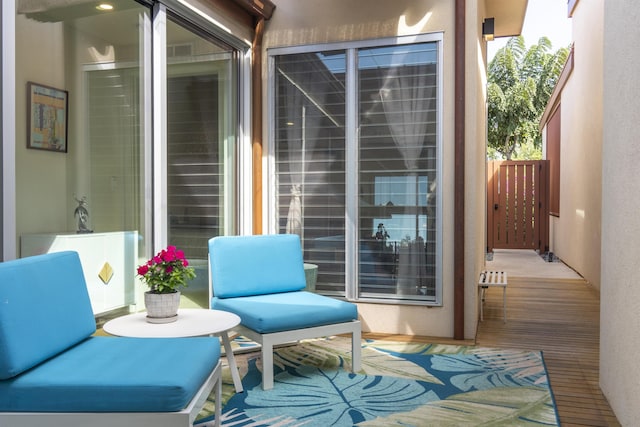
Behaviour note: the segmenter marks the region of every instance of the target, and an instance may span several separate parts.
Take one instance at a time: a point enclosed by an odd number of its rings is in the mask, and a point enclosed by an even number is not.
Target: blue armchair
[[[216,386],[216,426],[220,423],[221,380],[220,343],[215,337],[145,339],[94,336],[96,326],[79,257],[76,252],[58,252],[0,263],[0,427],[44,426],[51,427],[86,426],[99,427],[127,427],[131,426],[182,427],[192,426],[210,391]]]
[[[262,387],[266,390],[273,387],[273,346],[299,340],[341,334],[352,334],[351,371],[356,372],[360,370],[361,344],[361,327],[355,304],[305,291],[306,284],[300,240],[297,235],[281,235],[222,236],[209,239],[209,245],[212,288],[211,308],[236,313],[241,319],[239,333],[262,345]]]

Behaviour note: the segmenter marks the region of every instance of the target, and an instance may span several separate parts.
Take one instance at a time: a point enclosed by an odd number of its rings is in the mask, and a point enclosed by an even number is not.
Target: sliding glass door
[[[241,124],[240,95],[251,93],[239,87],[248,80],[248,42],[235,38],[181,0],[152,1],[111,0],[98,7],[83,1],[18,1],[16,13],[16,134],[15,143],[16,232],[18,257],[62,249],[57,242],[64,241],[64,248],[98,256],[82,263],[98,298],[109,299],[98,311],[135,304],[136,267],[165,245],[179,246],[198,271],[198,279],[206,291],[208,239],[221,234],[235,234],[238,230],[239,161]],[[49,104],[28,95],[30,87],[67,97],[67,105],[50,97]],[[29,135],[41,136],[40,144],[26,144]],[[114,272],[112,278],[98,279],[101,269]]]

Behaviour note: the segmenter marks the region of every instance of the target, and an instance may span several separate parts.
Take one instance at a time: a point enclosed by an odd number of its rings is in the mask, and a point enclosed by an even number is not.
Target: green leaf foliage
[[[498,51],[488,66],[488,84],[487,88],[488,106],[488,152],[490,158],[503,159],[523,158],[521,154],[528,153],[535,157],[540,156],[534,152],[540,150],[542,138],[539,129],[539,122],[555,86],[569,54],[568,48],[561,48],[552,54],[552,44],[547,37],[540,38],[537,44],[526,48],[524,38],[520,36],[510,39],[505,46]]]

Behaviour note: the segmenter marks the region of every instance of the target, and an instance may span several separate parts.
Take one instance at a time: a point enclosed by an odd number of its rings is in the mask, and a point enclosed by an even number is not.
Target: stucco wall
[[[487,190],[486,169],[487,99],[486,94],[487,76],[486,72],[487,44],[482,37],[482,23],[484,16],[484,1],[479,2],[467,2],[467,32],[466,57],[467,81],[466,93],[467,101],[465,134],[466,132],[465,163],[466,172],[465,183],[465,333],[465,338],[475,338],[479,308],[477,284],[480,273],[485,267],[486,239],[486,197]]]
[[[550,216],[550,249],[566,263],[578,272],[596,287],[600,287],[601,203],[602,191],[601,187],[602,169],[600,160],[602,149],[602,57],[603,53],[602,30],[602,13],[604,8],[602,2],[581,1],[577,6],[572,21],[574,48],[574,69],[562,92],[561,108],[560,217]]]
[[[637,357],[640,347],[640,257],[640,186],[640,146],[639,142],[640,132],[640,55],[637,50],[640,43],[640,11],[635,0],[621,0],[604,4],[604,118],[603,122],[602,247],[601,311],[600,356],[600,384],[620,423],[625,426],[637,425],[640,418],[640,406],[637,401],[640,394],[640,374]]]
[[[339,0],[276,0],[276,13],[267,24],[263,44],[263,48],[279,47],[389,37],[434,32],[444,32],[443,97],[443,227],[444,232],[443,257],[443,307],[403,306],[376,304],[358,304],[364,331],[449,337],[453,335],[453,230],[454,118],[453,114],[454,72],[454,2],[444,2],[436,0],[377,0],[373,1],[353,0],[346,2]],[[471,298],[465,309],[466,326],[465,335],[472,338],[475,333],[476,314],[474,293],[476,289],[474,277],[483,253],[481,240],[483,236],[484,222],[478,215],[477,200],[484,200],[484,193],[477,194],[477,175],[467,175],[467,181],[473,187],[467,190],[468,197],[466,221],[467,233],[474,235],[474,239],[468,239],[466,249],[471,259],[464,276],[472,282],[467,287],[466,298]],[[467,55],[467,78],[470,82],[469,90],[478,92],[482,78],[477,77],[478,58],[482,55],[477,46],[478,26],[478,6],[473,2],[467,2],[467,47],[471,49]],[[468,110],[470,117],[466,130],[466,139],[471,144],[484,143],[482,129],[478,129],[478,107],[484,108],[484,98],[473,93]],[[483,149],[475,147],[468,152],[471,173],[485,172],[476,156],[484,153]],[[265,108],[264,123],[264,140],[267,140],[268,115]],[[479,223],[483,225],[481,229],[475,230]],[[266,100],[266,87],[262,95]],[[474,253],[480,247],[480,254]]]

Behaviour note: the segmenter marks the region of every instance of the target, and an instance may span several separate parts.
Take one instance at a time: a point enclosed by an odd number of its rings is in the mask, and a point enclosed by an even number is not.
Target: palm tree
[[[504,47],[499,50],[489,64],[487,93],[488,99],[488,147],[509,161],[520,147],[530,144],[539,149],[541,145],[541,135],[538,127],[541,116],[552,93],[569,53],[568,48],[561,48],[550,54],[552,46],[548,38],[543,37],[526,51],[524,38],[520,36],[510,39]]]

